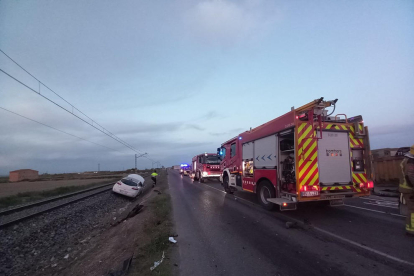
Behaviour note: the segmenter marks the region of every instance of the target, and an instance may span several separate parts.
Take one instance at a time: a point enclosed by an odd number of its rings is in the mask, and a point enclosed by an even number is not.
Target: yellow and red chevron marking
[[[360,193],[361,191],[361,189],[356,187],[352,185],[347,185],[345,186],[340,186],[324,187],[320,190],[322,191],[326,191],[341,190],[350,190]]]
[[[363,139],[359,138],[354,138],[355,136],[355,130],[353,126],[350,126],[349,136],[350,138],[350,144],[351,148],[358,147],[363,147]],[[362,126],[363,125],[359,124],[359,128],[362,132]]]
[[[360,185],[358,184],[360,183],[367,183],[367,177],[365,172],[358,173],[352,172],[352,177],[353,183]]]
[[[313,185],[319,183],[319,176],[317,154],[317,141],[314,137],[313,129],[312,125],[305,123],[301,123],[298,128],[298,150],[297,154],[298,164],[298,174],[299,182],[301,186],[306,185]]]
[[[351,185],[347,185],[345,186],[336,186],[328,187],[324,187],[320,190],[325,191],[340,190],[352,190],[353,188],[353,186]]]

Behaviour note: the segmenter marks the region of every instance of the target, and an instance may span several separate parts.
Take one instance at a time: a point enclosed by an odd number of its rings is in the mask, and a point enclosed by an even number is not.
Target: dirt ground
[[[120,179],[121,178],[117,177],[112,179],[108,178],[102,179],[82,179],[72,180],[44,181],[28,182],[2,183],[0,185],[0,197],[5,197],[25,192],[43,191],[56,189],[57,188],[67,186],[80,186],[98,183],[103,183],[101,184],[110,183]]]
[[[81,253],[79,258],[75,259],[68,267],[60,271],[58,275],[86,275],[90,276],[113,275],[117,275],[122,268],[124,261],[132,257],[132,260],[128,275],[151,275],[155,272],[158,275],[171,275],[170,267],[173,265],[170,262],[168,244],[168,235],[171,227],[169,219],[162,219],[156,209],[159,205],[163,197],[169,197],[166,173],[164,172],[159,179],[156,187],[149,189],[142,198],[136,201],[128,207],[125,213],[127,213],[136,206],[143,205],[143,207],[139,213],[133,217],[125,220],[122,218],[118,219],[114,226],[104,232],[97,235],[89,240],[89,246],[87,250]],[[151,273],[150,268],[154,262],[160,260],[164,249],[166,257],[161,265]],[[167,199],[168,209],[171,205]]]

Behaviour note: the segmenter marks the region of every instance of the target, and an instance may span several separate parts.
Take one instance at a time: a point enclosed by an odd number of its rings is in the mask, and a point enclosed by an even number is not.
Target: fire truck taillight
[[[372,189],[374,188],[374,184],[373,181],[369,181],[366,183],[361,183],[359,184],[359,188],[363,188]]]

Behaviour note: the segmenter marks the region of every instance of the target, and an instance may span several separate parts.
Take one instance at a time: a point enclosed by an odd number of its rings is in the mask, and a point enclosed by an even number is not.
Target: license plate
[[[304,197],[308,197],[319,196],[319,191],[304,191],[306,192],[301,192],[301,196]]]
[[[331,199],[329,200],[334,199],[342,199],[346,197],[343,195],[326,195],[328,196],[323,196],[323,199]]]

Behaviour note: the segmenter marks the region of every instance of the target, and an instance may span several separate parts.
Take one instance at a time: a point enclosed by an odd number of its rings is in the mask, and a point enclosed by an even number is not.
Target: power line
[[[43,95],[39,93],[29,86],[11,75],[6,72],[2,69],[0,67],[0,71],[14,80],[45,99],[59,107],[67,112],[72,115],[76,117],[104,134],[122,144],[127,147],[136,152],[141,153],[140,151],[135,149],[131,146],[119,138],[112,134],[113,135],[107,134],[111,132],[108,131],[104,128],[101,129],[77,115],[73,113],[64,107],[54,101]]]
[[[78,136],[67,132],[56,128],[43,123],[33,119],[29,118],[25,116],[12,111],[2,107],[0,107],[0,109],[21,117],[26,119],[44,126],[55,130],[60,132],[71,136],[77,138],[91,143],[99,146],[104,147],[110,150],[119,152],[121,152],[117,150],[106,146],[89,140]]]
[[[14,63],[32,77],[39,82],[39,91],[36,91],[30,87],[15,78],[1,69],[0,70],[7,75],[20,83],[25,86],[32,91],[53,103],[66,111],[81,120],[115,140],[134,151],[141,153],[141,151],[136,149],[132,146],[127,143],[108,130],[77,108],[72,104],[61,96],[46,85],[19,64],[2,50],[0,49],[1,52]],[[41,94],[40,93],[40,84],[47,88],[49,90],[72,107],[72,112],[60,105]],[[73,108],[79,112],[90,120],[91,120],[92,124],[81,118],[73,113]],[[98,126],[103,129],[97,128],[94,124]]]

